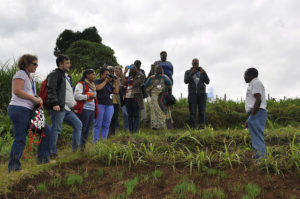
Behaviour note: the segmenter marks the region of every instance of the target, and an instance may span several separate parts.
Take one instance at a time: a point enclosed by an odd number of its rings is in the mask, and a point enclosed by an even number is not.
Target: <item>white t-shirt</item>
[[[66,73],[66,90],[65,105],[65,110],[70,111],[71,111],[71,107],[72,109],[76,104],[76,102],[74,98],[73,89],[71,86],[69,77],[68,77]]]
[[[34,81],[33,80],[31,81],[28,76],[24,70],[20,70],[13,76],[13,80],[16,79],[20,79],[24,80],[24,85],[22,89],[23,90],[30,95],[35,96],[36,92],[36,86]],[[22,106],[27,108],[33,110],[34,104],[31,100],[20,98],[13,93],[13,90],[12,92],[12,97],[10,103],[10,105]]]
[[[261,103],[259,108],[266,109],[267,106],[265,93],[265,89],[262,83],[258,78],[255,78],[250,81],[252,82],[249,82],[246,95],[245,108],[246,112],[250,112],[252,108],[253,109],[256,99],[254,95],[254,94],[259,93],[261,96]]]

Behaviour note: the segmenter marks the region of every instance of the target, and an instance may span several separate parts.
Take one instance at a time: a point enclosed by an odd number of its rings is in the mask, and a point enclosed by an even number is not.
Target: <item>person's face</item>
[[[86,76],[89,81],[92,82],[95,80],[95,73],[90,73],[92,74],[87,74]]]
[[[199,66],[199,61],[196,59],[195,58],[192,62],[192,66],[195,68],[198,68]]]
[[[70,60],[65,60],[61,63],[59,64],[62,65],[63,70],[67,72],[69,72],[71,65]]]
[[[157,67],[156,70],[156,74],[162,74],[162,68],[161,67]]]
[[[253,78],[254,77],[250,77],[252,76],[248,74],[248,71],[245,71],[244,75],[244,79],[246,83],[249,83]]]
[[[135,75],[137,70],[136,66],[135,65],[133,69],[130,69],[130,73],[131,75]]]
[[[38,60],[35,60],[31,62],[28,66],[26,70],[30,73],[35,73],[38,66]]]
[[[102,74],[101,79],[106,79],[106,78],[110,72],[108,71],[106,71]]]
[[[115,72],[114,68],[110,69],[109,68],[109,73],[113,75],[114,75],[114,70]]]
[[[160,56],[162,61],[166,61],[167,57],[167,53],[162,53]]]
[[[115,69],[115,72],[116,76],[120,77],[121,76],[121,72],[120,69]]]

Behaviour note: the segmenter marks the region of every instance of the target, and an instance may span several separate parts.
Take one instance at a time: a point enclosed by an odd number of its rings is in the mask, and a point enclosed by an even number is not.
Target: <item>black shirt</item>
[[[98,90],[97,93],[98,104],[105,105],[113,105],[112,100],[112,94],[114,89],[110,83],[108,83],[101,89],[103,90]],[[95,85],[97,85],[101,84],[104,80],[103,79],[99,79],[95,81]]]

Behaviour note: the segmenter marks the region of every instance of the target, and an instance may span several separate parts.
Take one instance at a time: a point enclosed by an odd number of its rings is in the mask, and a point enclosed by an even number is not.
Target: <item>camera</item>
[[[117,79],[117,77],[112,74],[108,74],[108,77],[112,79]]]
[[[134,65],[130,65],[129,64],[128,69],[133,69],[134,67]]]

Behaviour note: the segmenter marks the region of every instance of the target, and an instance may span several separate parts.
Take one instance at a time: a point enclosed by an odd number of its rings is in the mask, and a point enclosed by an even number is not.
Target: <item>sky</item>
[[[245,70],[250,67],[256,67],[259,72],[259,79],[263,82],[267,94],[276,99],[300,97],[300,85],[299,81],[300,69],[299,65],[300,61],[300,0],[294,0],[201,0],[95,0],[87,0],[83,1],[75,0],[1,0],[0,9],[0,63],[12,62],[25,53],[37,55],[39,59],[39,66],[36,73],[43,77],[56,68],[53,52],[58,35],[66,29],[81,31],[88,27],[96,26],[104,44],[114,49],[118,63],[124,66],[131,64],[137,59],[141,60],[143,69],[148,73],[153,62],[160,59],[159,53],[163,50],[168,52],[168,59],[174,66],[174,80],[173,91],[176,97],[187,97],[187,86],[183,81],[185,71],[191,68],[192,58],[198,58],[200,64],[207,73],[211,81],[207,86],[207,90],[222,98],[226,93],[227,99],[238,100],[245,97],[247,85],[244,81],[243,76]]]

